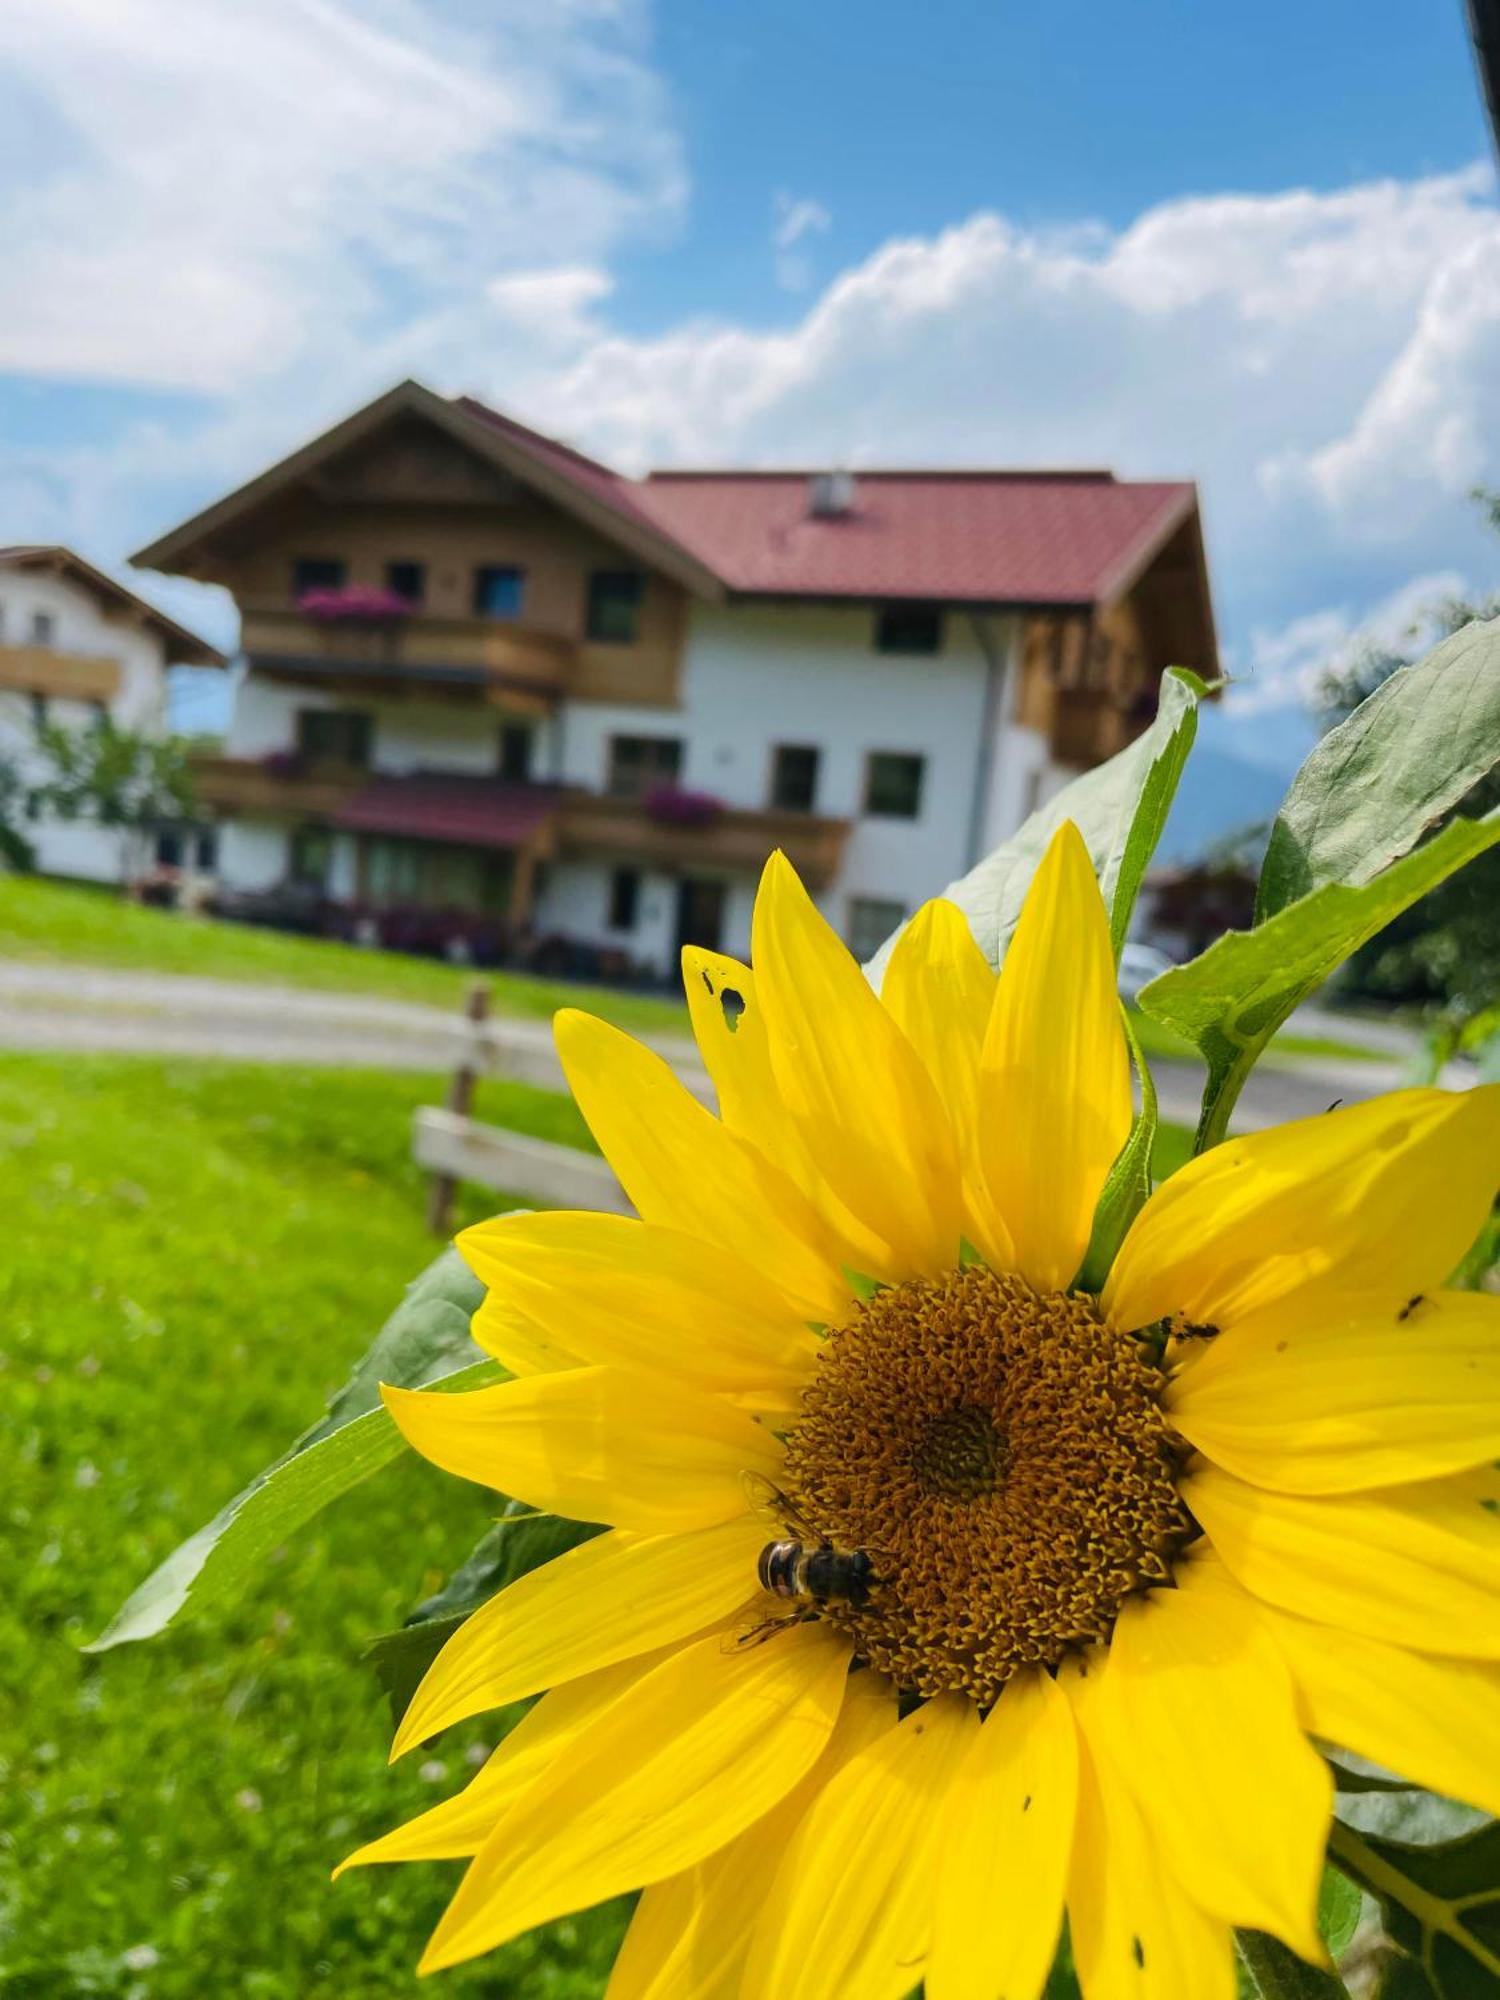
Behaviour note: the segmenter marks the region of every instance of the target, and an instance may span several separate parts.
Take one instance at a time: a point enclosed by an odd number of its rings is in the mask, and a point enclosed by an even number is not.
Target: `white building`
[[[125,730],[158,735],[166,729],[166,670],[173,663],[225,667],[224,656],[67,548],[53,545],[0,546],[0,757],[17,768],[24,784],[36,784],[45,773],[37,751],[38,730],[46,723],[81,730],[106,714]],[[116,833],[83,820],[65,821],[45,816],[31,821],[24,830],[41,872],[95,881],[119,881],[122,851]]]
[[[1117,750],[1150,719],[1160,672],[1174,660],[1215,671],[1214,632],[1194,487],[1122,482],[1102,472],[666,473],[631,481],[469,399],[450,401],[407,382],[139,553],[137,562],[226,585],[239,598],[246,664],[224,757],[201,768],[200,793],[223,817],[219,867],[225,887],[304,907],[333,929],[358,920],[398,943],[467,937],[483,951],[577,944],[668,974],[684,941],[745,951],[753,886],[767,851],[782,845],[850,945],[870,951],[902,915],[1007,834],[1069,776]]]

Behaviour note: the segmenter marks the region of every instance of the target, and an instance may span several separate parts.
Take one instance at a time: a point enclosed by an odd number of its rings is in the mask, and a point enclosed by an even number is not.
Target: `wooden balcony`
[[[262,760],[202,755],[192,760],[193,782],[198,803],[219,813],[317,818],[331,816],[371,780],[368,771],[336,766],[303,764],[291,759]]]
[[[681,824],[654,817],[641,800],[573,791],[560,802],[559,853],[674,871],[756,875],[773,848],[782,848],[810,889],[826,887],[836,877],[849,831],[849,821],[787,811],[725,808],[701,824]]]
[[[1124,748],[1151,721],[1150,703],[1132,708],[1114,697],[1093,693],[1059,691],[1050,721],[1051,754],[1059,763],[1089,770]]]
[[[68,700],[110,702],[118,693],[121,680],[121,665],[113,657],[70,653],[43,645],[0,645],[0,689]]]
[[[258,670],[293,678],[376,688],[383,691],[445,694],[517,709],[545,706],[570,689],[579,650],[574,641],[554,634],[484,618],[437,618],[417,610],[408,618],[388,624],[342,623],[310,619],[293,610],[245,608],[241,645]]]

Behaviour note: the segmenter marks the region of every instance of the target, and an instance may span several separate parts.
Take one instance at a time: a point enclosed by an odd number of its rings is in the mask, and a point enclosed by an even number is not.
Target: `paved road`
[[[426,1071],[449,1069],[455,1060],[457,1013],[390,1000],[178,975],[0,960],[0,1048],[109,1051]],[[1402,1081],[1398,1062],[1319,1059],[1256,1070],[1241,1100],[1237,1124],[1246,1130],[1324,1111],[1336,1100],[1355,1103]],[[1154,1066],[1164,1116],[1190,1125],[1196,1118],[1201,1076],[1193,1064],[1161,1063]],[[550,1061],[551,1037],[547,1022],[508,1017],[505,1029],[544,1066]],[[653,1043],[682,1069],[700,1077],[689,1043],[662,1036]],[[1345,1022],[1298,1016],[1300,1030],[1335,1032],[1350,1040]],[[1399,1051],[1399,1032],[1375,1024],[1371,1045]],[[1443,1080],[1457,1088],[1469,1078],[1452,1065]]]

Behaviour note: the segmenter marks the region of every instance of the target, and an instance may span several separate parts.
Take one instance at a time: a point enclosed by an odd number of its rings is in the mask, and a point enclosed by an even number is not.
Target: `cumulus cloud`
[[[777,283],[784,289],[794,291],[806,290],[812,282],[812,261],[801,246],[810,237],[825,233],[831,228],[832,214],[823,203],[809,198],[795,198],[783,191],[775,197],[772,241],[775,251],[775,272]]]

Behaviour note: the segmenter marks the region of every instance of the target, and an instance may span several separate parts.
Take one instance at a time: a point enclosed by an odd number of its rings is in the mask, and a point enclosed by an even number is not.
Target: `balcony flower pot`
[[[644,795],[642,805],[646,816],[658,824],[683,828],[706,827],[717,821],[726,810],[724,802],[716,796],[667,784],[652,786]]]

